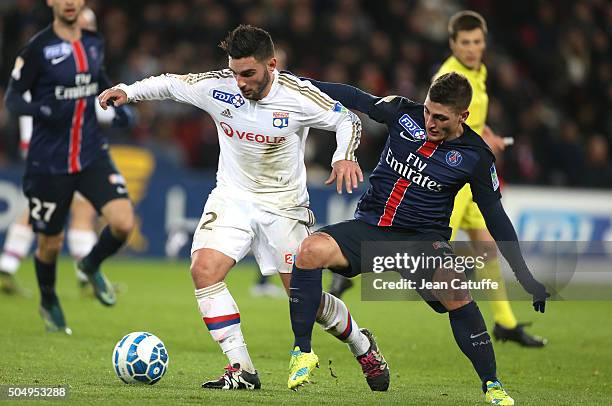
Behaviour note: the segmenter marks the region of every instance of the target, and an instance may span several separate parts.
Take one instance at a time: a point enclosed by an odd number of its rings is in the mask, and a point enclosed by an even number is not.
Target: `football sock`
[[[49,305],[57,303],[58,301],[55,290],[56,274],[56,262],[49,264],[40,261],[35,255],[34,259],[35,263],[35,269],[41,296],[41,300],[43,304]]]
[[[295,337],[294,346],[298,346],[302,352],[311,352],[311,337],[313,327],[321,300],[322,290],[322,272],[321,268],[315,269],[302,269],[294,265],[290,285],[290,313],[292,329]]]
[[[236,303],[224,282],[220,282],[208,287],[195,290],[195,295],[201,315],[213,339],[218,342],[222,350],[228,358],[231,365],[239,363],[242,369],[250,373],[255,373],[255,368],[249,355],[240,326],[240,314]]]
[[[480,280],[487,278],[497,282],[500,287],[496,290],[490,290],[487,298],[493,311],[495,322],[508,329],[512,329],[516,327],[518,323],[508,300],[504,281],[501,275],[501,270],[498,258],[493,258],[484,262],[484,267],[481,269],[476,269],[476,277]]]
[[[351,315],[343,301],[324,291],[321,298],[323,302],[323,308],[321,314],[316,320],[323,328],[323,329],[343,342],[347,343],[353,355],[357,357],[366,353],[369,349],[370,343],[367,337],[359,331],[359,327]]]
[[[121,240],[112,235],[110,227],[106,226],[100,234],[98,242],[93,247],[87,256],[82,259],[87,269],[97,270],[100,265],[104,260],[118,251],[126,240]]]
[[[67,244],[69,252],[75,261],[77,261],[88,255],[94,246],[97,240],[97,236],[95,232],[91,230],[85,230],[69,229],[67,233]],[[87,278],[86,274],[77,268],[75,267],[77,279],[82,282],[87,282]]]
[[[496,364],[493,346],[484,321],[480,311],[475,302],[470,303],[455,310],[449,311],[449,317],[452,330],[456,341],[461,350],[471,361],[485,388],[486,381],[496,381]]]
[[[4,245],[2,254],[0,257],[0,270],[11,274],[15,274],[19,267],[21,261],[29,252],[35,237],[35,235],[30,227],[19,223],[13,223],[8,229]]]

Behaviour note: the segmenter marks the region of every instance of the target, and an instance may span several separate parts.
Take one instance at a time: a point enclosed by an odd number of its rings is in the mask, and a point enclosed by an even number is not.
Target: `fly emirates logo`
[[[437,181],[422,173],[422,171],[429,165],[417,156],[411,152],[404,163],[399,161],[394,157],[390,148],[389,147],[385,160],[388,165],[396,172],[411,182],[430,190],[440,192],[442,189],[442,185]]]
[[[242,131],[233,128],[228,124],[224,122],[220,122],[220,125],[226,135],[231,138],[236,137],[241,140],[249,142],[253,142],[263,144],[279,144],[285,141],[287,139],[282,136],[275,136],[259,134],[251,132],[246,131]]]

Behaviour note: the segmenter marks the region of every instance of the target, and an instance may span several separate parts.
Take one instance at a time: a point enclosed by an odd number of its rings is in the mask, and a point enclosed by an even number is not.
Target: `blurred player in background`
[[[261,383],[245,344],[238,307],[224,281],[229,271],[251,249],[263,275],[279,273],[285,289],[289,289],[293,259],[298,245],[309,233],[314,217],[309,207],[304,160],[304,144],[310,127],[336,131],[337,148],[332,160],[332,172],[326,183],[335,183],[338,193],[344,186],[349,193],[364,179],[354,154],[360,141],[361,124],[358,118],[311,85],[290,75],[278,72],[272,39],[266,31],[252,26],[241,25],[232,31],[220,45],[228,53],[229,69],[197,74],[179,75],[167,74],[142,80],[129,86],[121,84],[100,94],[100,104],[105,108],[110,100],[116,105],[137,101],[171,99],[196,106],[210,114],[218,130],[220,153],[216,187],[209,196],[193,238],[191,272],[200,313],[213,339],[217,341],[230,362],[220,379],[202,383],[204,388],[231,390],[238,389],[260,389]],[[348,344],[352,352],[358,355],[366,353],[371,345],[368,337],[361,333],[343,302],[324,292],[319,299],[321,306],[318,322],[328,332]]]
[[[28,296],[29,292],[18,285],[15,279],[15,275],[23,258],[27,256],[34,241],[35,235],[29,222],[29,211],[26,207],[21,215],[8,229],[0,259],[0,291],[9,294],[20,294]],[[95,210],[90,203],[77,193],[74,197],[70,211],[70,222],[66,237],[69,253],[75,261],[75,270],[78,283],[84,293],[88,283],[88,277],[76,267],[76,263],[89,253],[97,241],[97,235],[94,229],[97,215]],[[117,116],[112,108],[105,111],[96,102],[96,116],[101,124],[117,126],[124,126],[129,124],[130,116]],[[20,147],[23,157],[26,157],[33,129],[33,118],[29,116],[21,116],[19,119]],[[92,31],[97,31],[96,15],[90,7],[84,7],[79,15],[77,23],[81,28]],[[24,94],[24,100],[31,102],[31,95],[29,91]]]
[[[296,388],[308,380],[316,357],[311,347],[311,333],[321,293],[322,267],[349,277],[373,270],[362,268],[362,243],[374,241],[387,242],[402,241],[409,256],[428,258],[415,268],[390,268],[416,284],[416,290],[437,313],[447,313],[456,343],[472,364],[480,379],[487,403],[512,406],[515,402],[506,392],[498,380],[494,350],[481,313],[468,288],[452,286],[453,281],[467,280],[461,270],[436,266],[456,256],[448,242],[452,232],[449,226],[450,209],[458,190],[469,181],[477,202],[496,241],[506,242],[499,247],[524,289],[533,296],[533,309],[544,313],[547,296],[546,288],[533,277],[522,256],[515,231],[502,206],[493,153],[481,137],[465,124],[472,95],[471,87],[465,76],[452,72],[438,77],[431,85],[424,103],[419,104],[400,96],[375,97],[349,85],[311,81],[316,86],[348,107],[366,113],[370,118],[387,125],[389,135],[378,164],[369,178],[370,186],[360,199],[354,219],[324,227],[301,243],[294,265],[290,295],[290,312],[295,341],[290,363],[289,388]],[[385,360],[377,349],[364,363],[373,383],[384,390],[389,386],[390,376]],[[448,283],[451,288],[440,287],[428,288],[422,282]],[[443,259],[428,266],[430,257]]]
[[[64,236],[63,229],[75,192],[80,192],[108,222],[92,249],[78,264],[78,268],[86,274],[99,301],[108,306],[114,305],[116,299],[113,287],[99,270],[100,264],[123,245],[133,226],[133,209],[122,177],[115,168],[108,154],[108,145],[102,134],[96,117],[95,98],[100,89],[110,84],[103,69],[104,43],[99,34],[81,28],[77,22],[84,5],[84,0],[46,0],[53,11],[53,23],[33,37],[17,58],[6,94],[6,106],[13,114],[33,116],[33,132],[27,156],[24,190],[30,208],[29,221],[38,237],[37,249],[34,257],[36,273],[41,295],[40,313],[49,331],[62,331],[70,335],[55,289],[57,257],[62,247]],[[126,122],[128,113],[117,108],[116,113],[119,120]],[[32,101],[26,101],[22,95],[29,90]]]
[[[463,11],[454,15],[449,21],[449,43],[452,54],[443,64],[433,78],[452,71],[462,74],[468,79],[473,90],[472,102],[469,107],[470,114],[466,122],[477,134],[481,135],[496,155],[505,149],[504,139],[495,133],[485,124],[488,110],[488,96],[486,90],[487,69],[482,60],[486,46],[487,25],[482,16],[474,11]],[[470,186],[466,184],[456,196],[453,212],[450,221],[450,226],[453,231],[451,240],[455,239],[459,229],[464,230],[471,239],[475,255],[484,255],[488,258],[485,268],[477,271],[477,278],[489,277],[504,286],[496,247],[494,241],[486,227],[484,219],[472,197]],[[528,324],[518,323],[507,298],[505,286],[488,299],[493,311],[495,323],[493,334],[496,339],[513,341],[527,347],[543,347],[546,343],[546,339],[528,334],[523,328]],[[353,285],[352,281],[338,274],[333,274],[329,292],[339,298]]]

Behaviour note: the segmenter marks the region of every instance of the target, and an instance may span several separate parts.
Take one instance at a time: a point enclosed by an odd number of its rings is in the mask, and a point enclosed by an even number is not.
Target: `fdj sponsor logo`
[[[70,45],[64,42],[62,43],[45,47],[43,51],[45,59],[49,60],[57,58],[61,58],[69,55],[72,53],[72,49]]]
[[[455,150],[451,150],[453,151],[449,151],[446,155],[446,162],[449,166],[454,167],[455,167],[459,166],[462,161],[462,157],[461,153]]]
[[[398,121],[401,126],[407,131],[414,140],[425,140],[426,137],[425,132],[408,114],[404,114]]]
[[[282,112],[273,112],[273,126],[277,128],[281,129],[288,126],[289,114],[290,113]]]
[[[214,99],[221,101],[225,103],[234,105],[237,109],[245,103],[244,98],[239,94],[233,94],[214,89],[212,95]]]
[[[285,137],[281,137],[259,134],[251,132],[237,130],[233,129],[230,125],[224,122],[220,122],[220,125],[226,135],[232,139],[235,135],[238,139],[250,142],[254,142],[262,144],[279,144],[285,141]]]

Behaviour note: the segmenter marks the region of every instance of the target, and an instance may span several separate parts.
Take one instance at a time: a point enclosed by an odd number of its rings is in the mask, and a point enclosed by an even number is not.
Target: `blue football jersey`
[[[453,208],[455,195],[468,182],[471,187],[476,204],[488,204],[501,198],[493,154],[484,141],[468,126],[464,124],[462,135],[454,140],[436,143],[427,140],[424,121],[424,106],[401,96],[389,96],[384,98],[373,98],[366,113],[373,119],[388,126],[389,135],[377,165],[369,178],[370,186],[359,201],[355,217],[370,224],[385,227],[403,228],[422,231],[435,231],[450,239],[449,219]]]
[[[96,97],[103,88],[111,87],[103,69],[104,43],[100,35],[84,29],[80,40],[68,42],[58,37],[50,26],[34,36],[21,51],[13,69],[10,86],[22,93],[30,91],[33,103],[47,104],[52,108],[53,114],[49,119],[34,118],[32,136],[27,157],[27,171],[35,173],[49,173],[56,174],[77,173],[94,161],[107,153],[107,143],[103,136],[96,117],[95,109]]]

